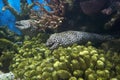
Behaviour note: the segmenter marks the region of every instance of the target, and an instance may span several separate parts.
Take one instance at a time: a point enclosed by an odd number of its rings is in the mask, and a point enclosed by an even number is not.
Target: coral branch
[[[8,0],[3,0],[3,2],[5,6],[4,5],[3,10],[9,9],[17,18],[19,15],[19,14],[10,4],[9,6]]]
[[[65,7],[65,3],[64,5],[65,1],[57,0],[51,0],[50,2],[46,0],[44,0],[48,3],[46,4],[40,4],[39,2],[35,2],[35,5],[39,6],[40,10],[36,12],[34,11],[31,12],[31,19],[34,19],[34,21],[30,23],[34,26],[37,26],[38,28],[39,29],[45,31],[45,29],[50,28],[51,29],[55,29],[60,26],[64,19]],[[50,7],[51,11],[46,10],[44,7],[45,6],[46,6]]]
[[[17,20],[21,20],[27,18],[25,17],[29,18],[29,14],[27,13],[29,13],[31,8],[35,5],[33,1],[33,3],[29,5],[25,2],[27,0],[22,1],[24,0],[21,0],[21,4],[20,2],[21,6],[20,5],[21,9],[21,13],[18,13],[10,4],[9,6],[8,0],[3,0],[3,2],[5,6],[4,5],[3,10],[7,10],[6,9],[10,10],[12,14],[16,17]]]

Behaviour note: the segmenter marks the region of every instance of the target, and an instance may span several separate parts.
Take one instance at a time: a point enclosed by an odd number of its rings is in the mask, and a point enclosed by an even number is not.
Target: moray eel
[[[113,37],[109,35],[104,36],[106,35],[101,35],[93,33],[84,32],[80,31],[64,31],[66,32],[56,33],[52,34],[49,38],[46,43],[47,44],[45,45],[50,47],[50,49],[55,49],[59,47],[61,45],[62,46],[66,46],[74,44],[74,43],[83,44],[87,43],[89,41],[93,43],[100,43],[104,41],[107,41],[113,39]]]
[[[23,20],[19,21],[16,21],[16,24],[15,24],[18,29],[21,30],[22,34],[25,35],[31,36],[31,37],[36,35],[38,32],[37,27],[32,25],[31,26],[31,22],[35,21],[33,20]]]

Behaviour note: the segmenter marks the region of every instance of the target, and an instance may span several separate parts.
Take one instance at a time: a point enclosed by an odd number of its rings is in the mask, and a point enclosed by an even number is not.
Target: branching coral
[[[65,1],[59,0],[50,0],[50,2],[46,0],[48,2],[47,6],[49,6],[51,10],[49,11],[48,11],[43,7],[44,5],[37,3],[39,2],[34,3],[40,7],[40,11],[35,12],[37,11],[32,11],[31,14],[31,18],[35,20],[32,22],[30,22],[34,25],[32,26],[37,26],[38,28],[39,29],[44,31],[47,27],[48,28],[55,29],[60,26],[64,19],[65,7]]]
[[[120,79],[120,67],[119,63],[120,59],[120,55],[117,53],[109,51],[107,52],[104,51],[91,46],[90,44],[87,44],[87,46],[74,45],[70,47],[65,47],[67,48],[60,47],[57,49],[53,51],[50,51],[42,42],[37,40],[38,39],[40,39],[40,37],[38,38],[33,38],[31,41],[29,40],[24,41],[24,44],[17,50],[19,50],[18,54],[15,55],[11,64],[10,70],[15,74],[17,78],[28,80],[30,79],[35,80],[39,79],[40,80],[81,80],[98,80],[96,79],[103,80],[116,79]]]
[[[20,13],[15,10],[8,2],[8,0],[3,0],[3,2],[5,6],[4,5],[3,10],[9,9],[14,15],[15,16],[17,20],[20,20],[24,19],[29,16],[30,10],[35,4],[34,5],[34,1],[32,4],[28,5],[27,0],[21,0],[20,4],[21,8],[21,12]]]

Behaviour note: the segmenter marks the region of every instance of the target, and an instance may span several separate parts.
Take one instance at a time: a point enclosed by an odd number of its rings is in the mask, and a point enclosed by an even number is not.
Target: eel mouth
[[[23,20],[19,21],[15,21],[17,22],[15,23],[16,27],[22,30],[22,29],[26,29],[30,28],[31,24],[30,25],[30,20]]]
[[[19,22],[16,22],[15,25],[20,26],[25,26]]]
[[[48,43],[47,41],[46,46],[48,47],[52,47],[54,43]]]
[[[25,26],[24,25],[20,23],[16,22],[18,23],[15,23],[15,24],[17,28],[21,28]]]
[[[16,22],[15,24],[16,28],[17,28],[22,31],[25,27],[26,26],[20,23],[21,22]]]

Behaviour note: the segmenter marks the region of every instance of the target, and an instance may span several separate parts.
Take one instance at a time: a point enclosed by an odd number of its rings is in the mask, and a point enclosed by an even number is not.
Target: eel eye
[[[47,41],[46,44],[46,46],[51,47],[54,43],[51,41]]]

